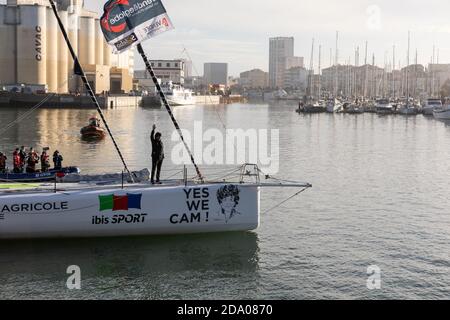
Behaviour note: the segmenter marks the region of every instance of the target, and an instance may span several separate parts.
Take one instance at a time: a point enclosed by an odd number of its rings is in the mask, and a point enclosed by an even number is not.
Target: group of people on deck
[[[12,155],[13,165],[13,173],[25,173],[48,172],[50,169],[50,156],[48,152],[50,148],[44,148],[40,156],[37,151],[31,146],[27,152],[24,146],[20,147],[21,148],[16,148]],[[57,149],[53,154],[53,161],[55,170],[61,170],[62,166],[63,158]],[[6,163],[7,159],[6,155],[0,151],[0,173],[6,173],[7,171]],[[40,170],[36,168],[40,162]]]

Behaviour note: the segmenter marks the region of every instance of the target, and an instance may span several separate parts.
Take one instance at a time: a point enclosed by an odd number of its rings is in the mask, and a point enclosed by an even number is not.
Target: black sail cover
[[[104,12],[100,20],[101,27],[106,40],[112,48],[114,53],[119,53],[132,48],[144,41],[157,35],[174,28],[163,4],[160,0],[109,0],[104,6]]]

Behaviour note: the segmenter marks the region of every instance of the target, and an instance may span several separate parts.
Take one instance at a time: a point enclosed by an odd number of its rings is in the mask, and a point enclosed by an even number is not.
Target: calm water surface
[[[224,107],[181,107],[175,109],[175,115],[183,128],[192,129],[195,120],[202,120],[204,129],[222,127],[218,114],[229,128],[259,128],[280,129],[280,178],[312,182],[314,188],[273,211],[262,215],[261,229],[251,233],[85,240],[0,242],[0,298],[117,299],[255,299],[374,299],[378,298],[411,299],[450,299],[450,124],[419,116],[409,118],[398,116],[381,117],[372,114],[356,115],[296,115],[293,105],[237,105]],[[121,165],[109,140],[94,144],[80,141],[79,130],[93,112],[85,110],[39,110],[18,125],[0,135],[0,150],[10,153],[15,145],[57,148],[64,154],[65,164],[79,165],[85,173],[120,171]],[[132,169],[148,168],[150,151],[148,136],[155,122],[165,137],[167,153],[174,144],[169,138],[174,128],[163,110],[120,109],[107,111],[106,116]],[[82,272],[82,290],[74,292],[65,289],[66,269],[70,265],[80,265]],[[269,209],[296,190],[267,190],[262,192],[262,211]],[[371,265],[380,266],[382,273],[382,289],[373,291],[366,289],[367,269]],[[0,114],[0,130],[26,111],[1,109]],[[179,169],[166,160],[164,176],[169,177]],[[212,174],[213,168],[205,167],[205,174]]]

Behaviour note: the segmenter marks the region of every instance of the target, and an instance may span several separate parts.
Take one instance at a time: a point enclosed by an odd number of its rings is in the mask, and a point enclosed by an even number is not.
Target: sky
[[[339,30],[339,63],[344,63],[350,59],[354,63],[356,47],[360,46],[360,61],[364,62],[365,41],[368,42],[369,62],[373,53],[376,57],[376,64],[382,66],[392,61],[393,44],[396,44],[396,64],[406,65],[407,55],[408,31],[411,31],[411,47],[410,62],[414,63],[416,48],[419,63],[428,64],[432,58],[434,44],[439,52],[439,63],[450,63],[450,0],[279,0],[275,1],[265,0],[162,0],[175,27],[174,30],[147,41],[144,46],[151,59],[188,58],[186,51],[191,56],[195,67],[194,75],[203,75],[203,62],[228,62],[231,75],[238,76],[240,72],[256,68],[268,71],[269,37],[280,36],[295,36],[295,55],[305,57],[305,65],[310,66],[311,44],[314,37],[316,45],[315,50],[314,67],[318,68],[318,45],[322,46],[322,67],[330,66],[330,50],[335,51],[335,33]],[[85,6],[89,9],[101,12],[104,1],[85,0]],[[144,68],[140,59],[136,54],[136,69]]]

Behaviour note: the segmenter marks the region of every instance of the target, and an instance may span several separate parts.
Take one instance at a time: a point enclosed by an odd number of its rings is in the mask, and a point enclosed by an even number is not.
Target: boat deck
[[[113,183],[91,182],[73,183],[58,183],[55,188],[55,183],[6,183],[0,184],[0,197],[5,196],[40,193],[58,193],[82,191],[94,191],[122,189],[154,188],[157,189],[180,186],[186,184],[179,180],[169,180],[163,182],[160,184],[153,185],[149,182],[129,184]],[[190,186],[194,182],[189,182]]]

